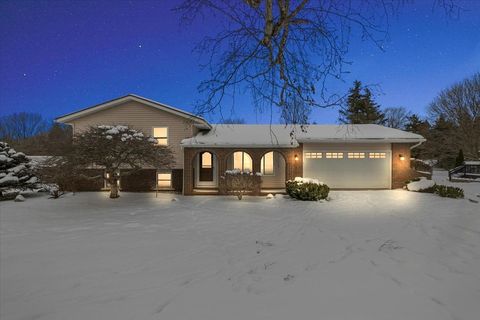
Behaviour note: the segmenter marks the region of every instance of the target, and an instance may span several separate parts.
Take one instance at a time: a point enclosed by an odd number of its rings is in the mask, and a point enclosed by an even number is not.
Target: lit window
[[[171,187],[171,173],[157,173],[157,184],[159,188],[167,188]]]
[[[261,173],[264,175],[274,175],[274,156],[273,152],[268,152],[262,157],[261,162]]]
[[[233,153],[234,161],[234,169],[237,169],[243,171],[250,171],[250,173],[253,169],[251,156],[245,152],[240,151]]]
[[[320,152],[306,152],[305,154],[305,158],[308,159],[321,159],[322,157],[322,153]]]
[[[212,154],[209,152],[205,152],[203,153],[202,154],[202,160],[201,165],[202,163],[202,168],[212,168]]]
[[[364,159],[365,157],[365,153],[361,152],[349,152],[348,154],[348,158],[351,159]]]
[[[156,140],[157,140],[159,146],[160,145],[164,145],[164,146],[168,145],[168,128],[166,127],[157,127],[153,128],[153,135]]]
[[[369,154],[369,158],[372,159],[385,159],[386,157],[386,153],[384,152],[370,152]]]
[[[326,158],[329,159],[342,159],[343,157],[343,153],[333,152],[326,152]]]

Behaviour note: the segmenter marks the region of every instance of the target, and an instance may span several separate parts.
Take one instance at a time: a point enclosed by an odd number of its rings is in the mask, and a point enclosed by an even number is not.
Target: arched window
[[[201,156],[201,168],[212,168],[212,154],[209,152],[203,152]]]
[[[233,168],[236,169],[243,171],[247,171],[252,172],[253,168],[252,159],[248,153],[242,151],[238,151],[233,153]]]
[[[262,175],[274,175],[274,152],[272,151],[267,153],[262,157],[261,162],[261,171]]]

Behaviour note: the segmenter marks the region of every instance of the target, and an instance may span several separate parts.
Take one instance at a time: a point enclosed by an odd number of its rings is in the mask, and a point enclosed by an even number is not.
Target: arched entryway
[[[217,187],[218,183],[218,163],[217,158],[215,154],[209,151],[201,151],[196,154],[193,160],[193,167],[194,185],[196,188],[200,188],[204,187],[206,188]]]
[[[268,151],[262,156],[260,164],[260,170],[262,174],[262,182],[261,189],[282,189],[285,187],[286,175],[286,162],[284,157],[282,153],[275,151]]]

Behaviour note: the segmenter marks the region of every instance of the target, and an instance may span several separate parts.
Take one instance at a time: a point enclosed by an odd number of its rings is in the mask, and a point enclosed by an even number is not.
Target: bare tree
[[[110,198],[118,198],[118,182],[121,176],[130,175],[137,172],[145,167],[162,168],[170,168],[174,163],[172,151],[168,147],[157,144],[157,140],[151,137],[145,136],[142,132],[134,130],[122,125],[113,126],[101,125],[102,126],[92,127],[78,135],[74,137],[71,153],[55,159],[53,163],[57,163],[54,167],[60,169],[62,168],[73,175],[77,178],[94,179],[99,177],[95,177],[84,175],[81,172],[88,168],[103,168],[105,171],[103,178],[110,187]],[[65,180],[65,174],[58,174],[57,177],[63,181]]]
[[[384,110],[385,120],[385,125],[392,128],[401,129],[405,129],[405,127],[409,121],[410,118],[412,114],[407,110],[403,107],[389,107],[391,108],[387,108]]]
[[[462,149],[466,158],[473,159],[478,159],[480,156],[480,73],[476,72],[473,76],[453,85],[439,94],[429,106],[428,110],[431,117],[434,118],[442,117],[447,121],[451,122],[455,127],[454,134],[455,141],[458,147],[457,149]]]
[[[245,124],[245,120],[242,118],[237,118],[231,117],[233,118],[227,118],[222,120],[222,123],[225,124]]]
[[[308,108],[317,107],[339,106],[343,101],[344,96],[329,92],[325,83],[331,79],[340,79],[344,72],[345,59],[352,32],[359,32],[364,40],[369,40],[382,51],[388,32],[389,18],[404,2],[400,0],[211,0],[185,0],[175,9],[181,14],[183,22],[190,23],[198,17],[204,17],[217,20],[221,30],[215,35],[206,37],[195,49],[206,59],[203,66],[209,74],[207,79],[199,84],[199,92],[205,96],[197,105],[197,112],[201,114],[218,111],[225,99],[235,99],[236,92],[250,92],[256,110],[278,106],[284,121],[295,124],[308,116]],[[447,13],[453,12],[457,8],[453,0],[436,0],[434,4],[448,8]]]
[[[43,118],[39,113],[33,113],[21,112],[8,115],[4,116],[0,118],[0,139],[11,142],[28,138],[38,135],[47,131],[49,127],[47,122]]]

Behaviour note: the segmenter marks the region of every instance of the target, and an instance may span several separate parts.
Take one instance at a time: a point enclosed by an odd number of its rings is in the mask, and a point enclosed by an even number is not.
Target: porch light
[[[401,161],[404,161],[405,159],[405,157],[401,154],[400,153],[399,157]]]
[[[297,161],[298,161],[298,156],[296,153],[294,156],[294,160]]]

